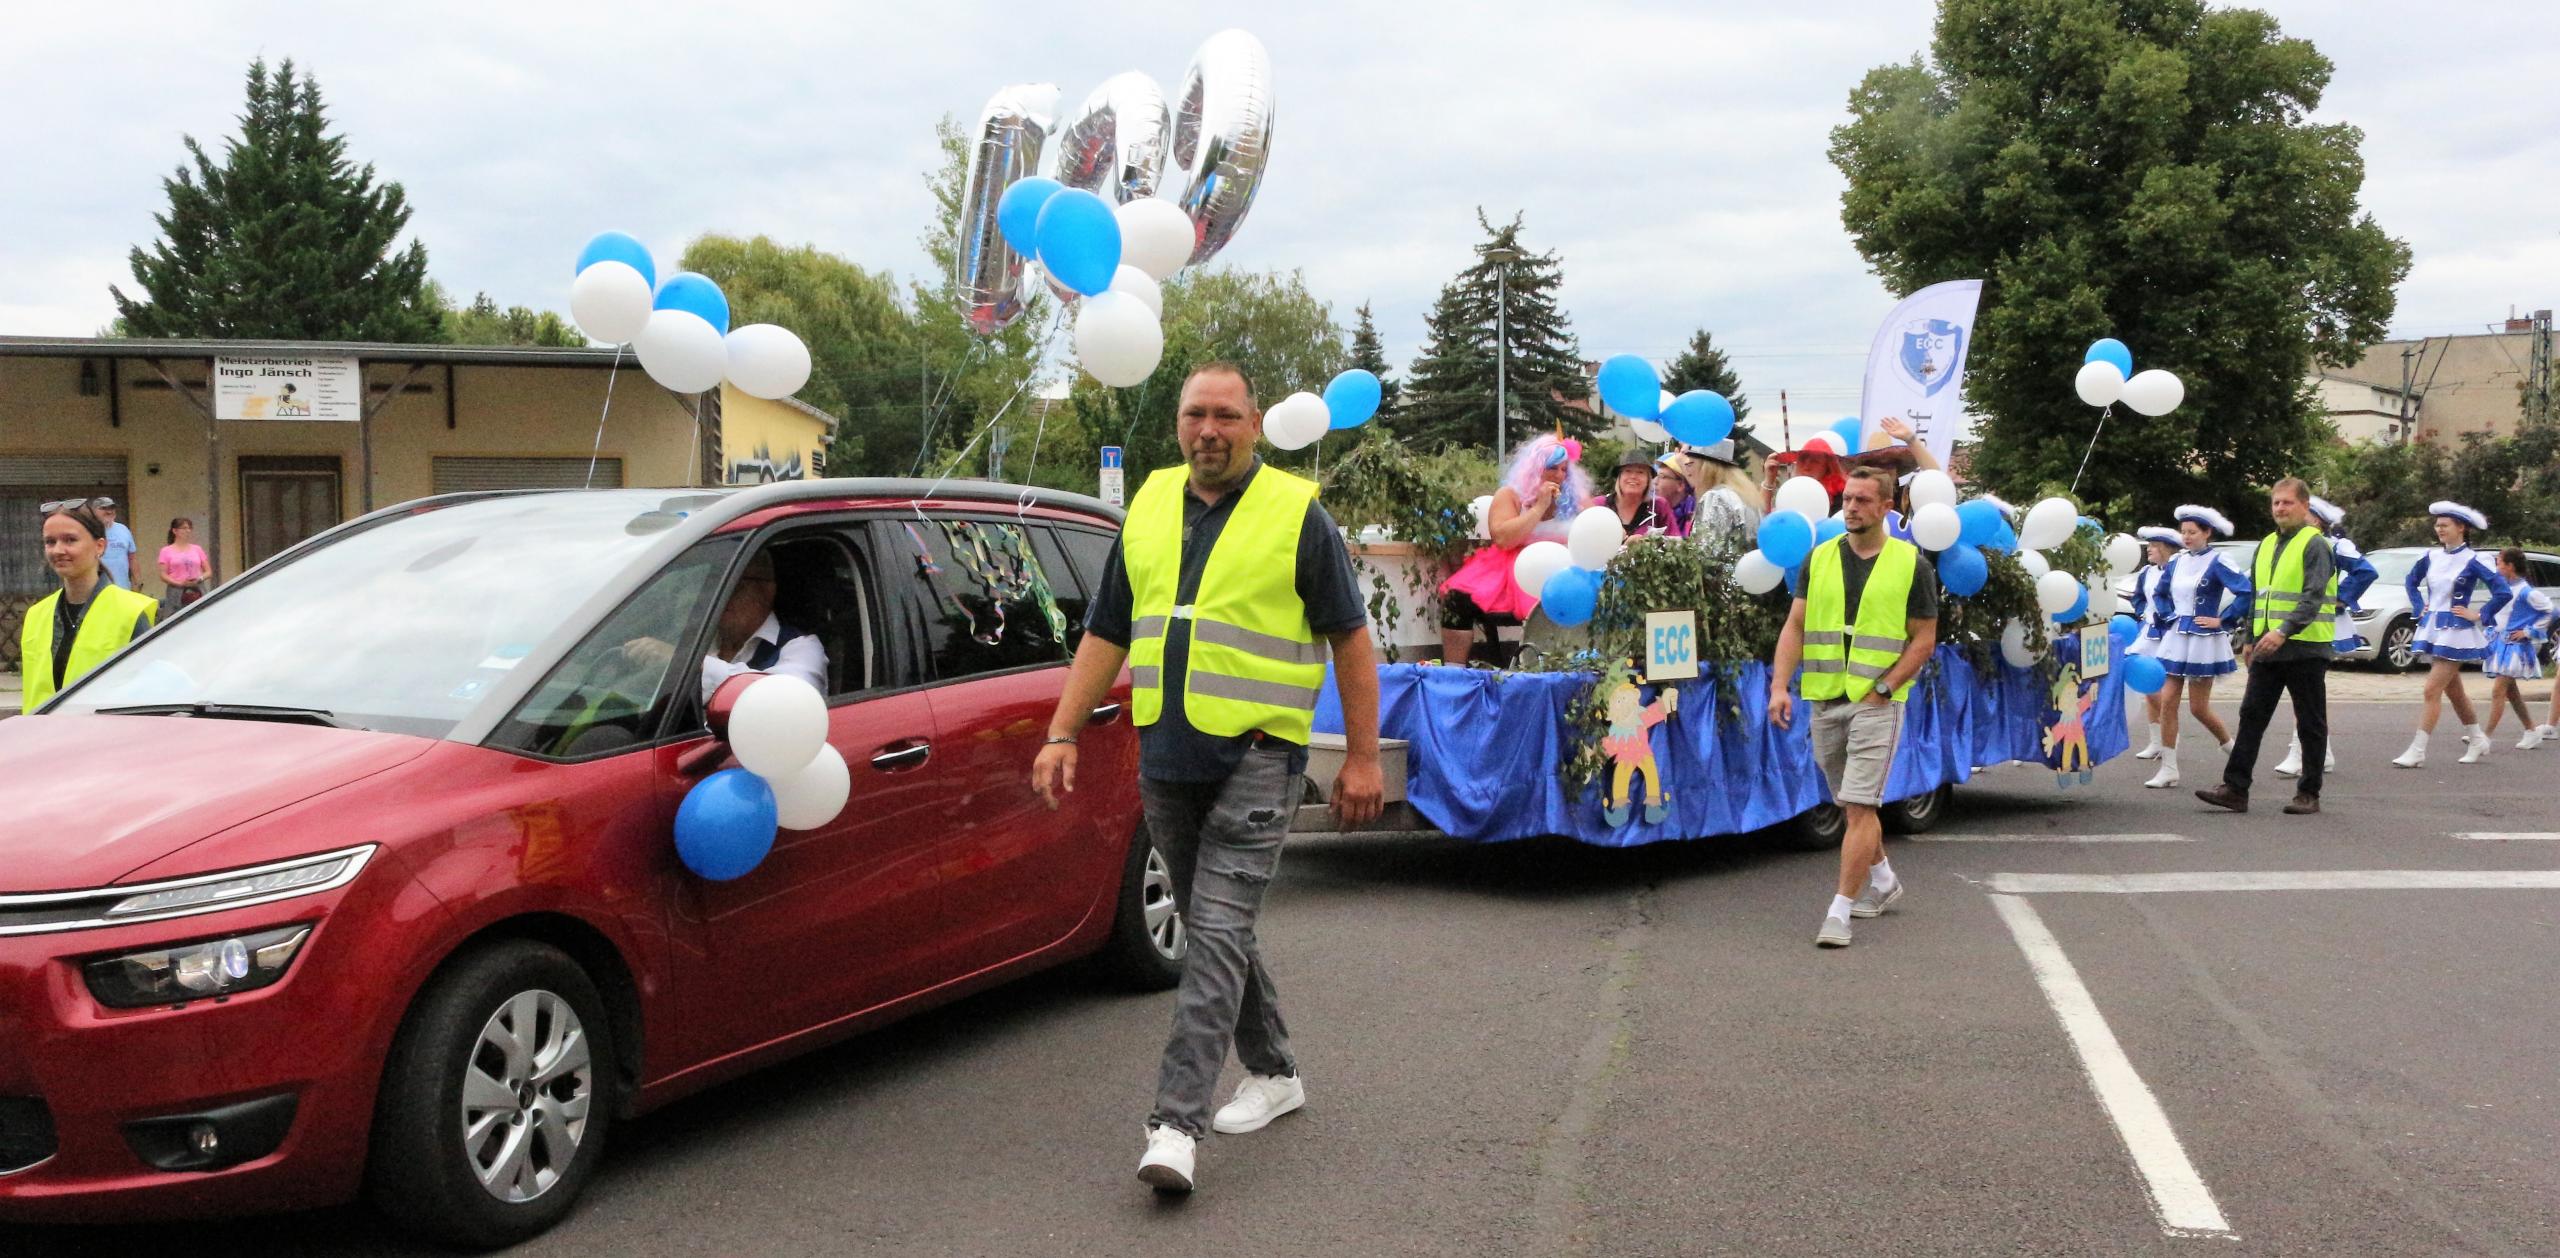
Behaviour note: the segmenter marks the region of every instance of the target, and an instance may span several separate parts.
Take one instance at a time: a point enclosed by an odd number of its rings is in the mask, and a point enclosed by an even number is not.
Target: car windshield
[[[335,724],[441,737],[585,600],[622,574],[703,498],[656,491],[508,495],[441,506],[365,528],[257,573],[111,661],[65,696],[54,712],[131,708],[254,709],[271,718],[311,709]]]

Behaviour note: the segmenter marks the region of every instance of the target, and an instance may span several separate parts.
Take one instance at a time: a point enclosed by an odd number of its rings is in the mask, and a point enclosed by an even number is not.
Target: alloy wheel
[[[1147,933],[1157,952],[1167,960],[1180,960],[1187,952],[1187,938],[1169,865],[1160,850],[1150,844],[1147,850],[1140,888],[1140,897]]]
[[[479,1184],[494,1197],[511,1205],[531,1201],[553,1188],[570,1167],[586,1134],[595,1085],[593,1056],[582,1023],[570,1002],[547,990],[518,992],[490,1015],[465,1063],[460,1113],[463,1148]]]

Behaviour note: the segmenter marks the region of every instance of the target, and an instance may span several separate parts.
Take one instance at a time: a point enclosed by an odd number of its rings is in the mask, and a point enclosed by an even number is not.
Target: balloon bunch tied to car
[[[658,283],[654,261],[645,246],[626,232],[606,231],[594,236],[580,252],[575,268],[571,299],[572,320],[592,339],[618,346],[630,344],[650,378],[674,392],[699,393],[717,386],[724,377],[752,396],[770,399],[788,398],[806,384],[813,364],[805,344],[791,331],[768,323],[731,328],[729,303],[715,282],[696,272],[680,272]]]
[[[824,697],[804,680],[781,675],[745,674],[726,681],[709,704],[710,722],[740,764],[710,774],[688,791],[678,810],[675,827],[677,854],[688,870],[710,881],[729,881],[753,871],[769,852],[779,829],[813,830],[836,819],[851,794],[849,768],[842,756],[827,740],[828,710]]]

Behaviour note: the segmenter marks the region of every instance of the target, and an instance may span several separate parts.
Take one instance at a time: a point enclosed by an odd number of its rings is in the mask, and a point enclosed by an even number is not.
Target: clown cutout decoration
[[[1609,688],[1605,706],[1609,729],[1602,742],[1603,754],[1613,763],[1604,800],[1604,820],[1613,827],[1626,824],[1631,814],[1633,777],[1641,772],[1648,788],[1642,817],[1646,824],[1659,824],[1666,815],[1668,798],[1652,748],[1650,732],[1677,710],[1677,690],[1665,686],[1652,704],[1644,704],[1633,671],[1622,664],[1613,664],[1601,682]]]

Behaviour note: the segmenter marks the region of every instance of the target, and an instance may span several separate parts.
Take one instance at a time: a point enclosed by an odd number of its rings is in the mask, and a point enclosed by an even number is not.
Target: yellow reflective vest
[[[2254,553],[2252,631],[2256,638],[2279,629],[2288,615],[2308,603],[2316,608],[2313,620],[2291,639],[2309,643],[2327,643],[2335,640],[2339,579],[2334,561],[2325,591],[2315,595],[2304,591],[2304,557],[2315,530],[2307,526],[2297,529],[2292,538],[2275,546],[2276,538],[2263,538]]]
[[[139,623],[156,623],[157,602],[150,597],[114,586],[101,576],[92,597],[93,603],[82,620],[63,670],[64,686],[93,670],[129,644]],[[22,713],[30,713],[57,692],[54,678],[53,635],[62,592],[58,590],[30,608],[21,630]]]
[[[1175,620],[1189,622],[1182,704],[1188,724],[1206,734],[1230,738],[1257,730],[1301,745],[1308,742],[1324,675],[1324,648],[1316,639],[1296,586],[1297,545],[1317,487],[1311,482],[1264,465],[1253,474],[1213,545],[1192,603],[1178,605],[1189,469],[1177,466],[1152,473],[1132,502],[1122,531],[1121,550],[1133,598],[1130,652],[1133,721],[1142,727],[1156,723],[1163,714],[1163,667],[1167,636]]]
[[[1911,543],[1888,537],[1864,585],[1856,623],[1848,622],[1841,554],[1847,540],[1844,535],[1817,546],[1809,559],[1805,586],[1806,612],[1803,630],[1801,693],[1807,700],[1865,699],[1897,661],[1908,641],[1909,594],[1917,571],[1919,549]],[[1904,702],[1914,682],[1907,680],[1891,694],[1894,702]]]

